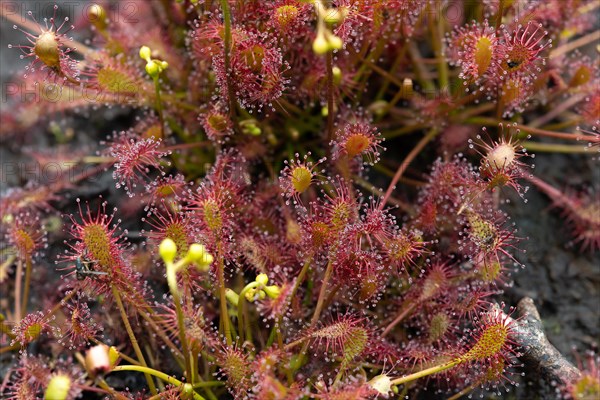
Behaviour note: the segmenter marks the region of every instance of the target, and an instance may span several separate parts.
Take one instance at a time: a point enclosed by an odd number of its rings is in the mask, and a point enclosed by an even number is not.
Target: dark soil
[[[533,188],[526,194],[527,204],[514,195],[511,203],[505,207],[518,227],[518,234],[524,238],[520,245],[527,253],[517,253],[517,259],[526,266],[513,274],[514,286],[505,291],[506,304],[514,305],[524,296],[532,297],[540,313],[548,339],[561,353],[574,362],[574,348],[579,354],[588,349],[597,349],[600,339],[600,254],[581,251],[580,246],[573,244],[569,226],[558,209],[552,207],[552,201]],[[570,156],[553,154],[536,154],[534,174],[541,176],[558,188],[585,190],[592,181],[592,189],[600,190],[600,171],[597,159]],[[527,386],[518,398],[555,398],[544,379],[540,382],[529,376]]]

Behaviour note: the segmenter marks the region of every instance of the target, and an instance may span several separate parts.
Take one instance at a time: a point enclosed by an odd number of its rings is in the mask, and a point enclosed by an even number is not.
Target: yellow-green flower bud
[[[196,263],[197,267],[202,270],[207,270],[210,265],[214,260],[213,256],[207,252],[206,248],[201,244],[193,243],[195,244],[190,245],[186,258],[190,261]]]
[[[279,286],[275,285],[270,285],[272,286],[267,286],[263,289],[266,294],[267,295],[271,298],[274,299],[278,298],[281,292],[281,288]]]
[[[248,135],[257,136],[258,136],[263,132],[255,119],[248,119],[240,122],[240,129],[241,127],[243,133]]]
[[[250,288],[252,289],[248,289],[245,293],[244,296],[247,301],[252,302],[255,300],[256,292],[258,291],[254,288]]]
[[[152,60],[146,63],[145,69],[149,76],[153,78],[159,77],[158,76],[160,72],[160,66],[154,61]]]
[[[227,288],[225,292],[225,296],[227,300],[228,301],[233,305],[237,307],[239,302],[239,295],[229,288]]]
[[[44,399],[49,400],[65,400],[67,397],[72,384],[70,377],[64,374],[57,374],[52,377],[47,387],[44,395]]]
[[[141,58],[149,63],[151,60],[151,51],[149,47],[147,46],[142,46],[140,49],[139,53],[140,57]]]
[[[324,34],[320,31],[319,31],[312,45],[313,50],[316,54],[321,55],[326,54],[330,49],[329,43],[328,42]]]
[[[343,42],[341,38],[335,35],[331,34],[329,34],[327,38],[327,40],[329,44],[329,50],[338,50],[342,48],[343,46]]]
[[[245,293],[245,299],[249,302],[253,302],[257,300],[263,300],[266,296],[265,291],[254,288],[249,288]]]
[[[266,274],[262,273],[258,275],[257,275],[255,279],[256,281],[257,282],[262,285],[266,285],[268,282],[268,277]]]
[[[165,263],[173,263],[174,260],[177,253],[177,247],[174,241],[170,238],[166,238],[160,243],[159,248],[159,254]]]
[[[342,79],[342,72],[340,68],[336,66],[335,66],[333,67],[332,68],[333,82],[336,86],[340,84]]]

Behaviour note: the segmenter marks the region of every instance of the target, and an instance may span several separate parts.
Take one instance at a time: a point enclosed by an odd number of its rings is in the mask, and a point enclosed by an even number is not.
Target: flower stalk
[[[131,365],[121,365],[113,368],[111,372],[128,371],[135,371],[144,373],[146,375],[151,375],[156,377],[160,379],[166,383],[182,388],[184,393],[190,393],[194,400],[206,400],[202,396],[193,390],[193,386],[191,384],[185,383],[161,371],[150,368],[145,366]]]
[[[145,359],[135,335],[131,326],[119,292],[115,285],[111,285],[112,293],[120,313],[123,322],[131,343],[133,347],[139,362],[140,362],[141,366],[147,368],[147,365]],[[145,373],[146,380],[150,389],[153,394],[157,394],[156,387],[152,378],[149,373]]]
[[[167,276],[167,280],[176,310],[178,330],[180,341],[183,347],[182,351],[184,358],[187,379],[193,384],[196,382],[196,375],[193,371],[193,362],[191,358],[190,351],[186,334],[185,319],[182,307],[182,300],[180,291],[177,281],[177,273],[191,263],[195,263],[200,270],[206,271],[213,261],[213,257],[206,250],[203,245],[197,244],[190,245],[186,256],[174,263],[177,252],[177,246],[173,240],[167,238],[162,241],[159,247],[159,253],[165,263]]]

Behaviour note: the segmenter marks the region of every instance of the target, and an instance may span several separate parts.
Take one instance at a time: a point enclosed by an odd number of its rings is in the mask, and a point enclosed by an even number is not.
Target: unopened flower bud
[[[141,58],[149,63],[151,58],[151,51],[149,47],[147,46],[142,46],[140,49],[139,53],[140,57]]]
[[[72,384],[71,378],[64,374],[57,374],[51,378],[47,387],[44,395],[44,399],[49,400],[63,400],[67,399],[68,394]]]
[[[206,249],[202,244],[195,243],[190,246],[187,254],[187,258],[192,262],[196,263],[199,269],[203,270],[207,270],[210,265],[214,259],[212,255],[208,253]]]
[[[275,285],[270,285],[272,286],[267,286],[263,289],[266,294],[267,295],[271,298],[274,299],[278,298],[281,292],[281,288],[279,286]]]
[[[174,260],[177,253],[177,247],[174,241],[169,238],[165,238],[159,246],[159,253],[161,257],[165,263],[172,263]]]
[[[401,97],[404,99],[408,99],[412,98],[413,94],[413,81],[409,78],[405,78],[402,83],[401,92]]]
[[[85,357],[85,362],[86,368],[91,375],[94,376],[98,374],[103,374],[107,372],[112,368],[109,355],[109,347],[103,344],[102,344],[91,347],[91,348],[87,350]]]
[[[160,72],[160,67],[156,62],[151,60],[152,61],[147,62],[145,69],[149,76],[153,77],[151,78],[156,78]]]
[[[333,82],[335,85],[339,85],[341,83],[342,77],[342,72],[340,68],[336,66],[332,67]]]
[[[257,275],[255,279],[256,281],[257,282],[262,285],[266,285],[268,282],[268,277],[266,274],[262,273],[258,275]]]
[[[237,307],[239,302],[239,295],[229,288],[227,288],[225,292],[225,296],[227,300],[228,301],[233,305]]]
[[[246,291],[245,296],[246,300],[249,302],[253,302],[257,300],[263,300],[266,296],[265,292],[262,290],[251,288]]]
[[[337,50],[342,49],[343,45],[343,42],[341,38],[335,35],[331,34],[330,33],[327,38],[329,45],[329,50]]]
[[[263,132],[255,119],[248,119],[240,122],[240,127],[243,133],[249,135],[254,136],[258,136]]]
[[[313,50],[316,54],[321,55],[326,54],[329,50],[329,44],[327,40],[322,32],[318,32],[316,37],[312,45]]]
[[[250,289],[249,289],[245,292],[244,296],[247,301],[252,302],[254,301],[256,296],[257,290],[253,288]]]

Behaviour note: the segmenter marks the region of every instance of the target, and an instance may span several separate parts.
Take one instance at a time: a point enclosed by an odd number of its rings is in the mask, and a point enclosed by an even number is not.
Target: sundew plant
[[[0,129],[2,145],[36,166],[37,174],[1,163],[14,179],[2,182],[1,204],[0,394],[5,399],[374,399],[456,399],[469,396],[518,396],[520,383],[545,379],[551,398],[596,399],[600,394],[598,358],[590,351],[571,364],[545,338],[539,315],[530,298],[509,305],[503,295],[517,270],[537,267],[526,255],[541,239],[520,234],[518,219],[511,219],[505,207],[524,208],[533,190],[547,197],[554,206],[530,212],[559,216],[570,239],[562,245],[592,257],[600,250],[600,191],[591,179],[600,159],[599,1],[591,0],[109,0],[79,5],[40,3],[30,12],[19,2],[2,1],[2,24],[16,30],[1,51],[23,60],[11,84],[4,87]],[[576,186],[566,173],[551,178],[534,166],[539,159],[566,156],[584,166]]]

